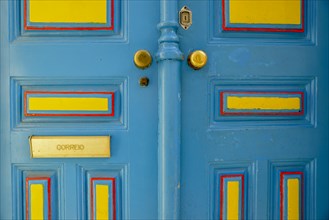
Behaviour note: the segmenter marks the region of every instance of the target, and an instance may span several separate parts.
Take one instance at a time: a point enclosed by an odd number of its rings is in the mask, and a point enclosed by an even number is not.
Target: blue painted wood
[[[90,175],[118,178],[119,219],[218,219],[219,189],[218,174],[242,173],[246,175],[246,197],[245,216],[252,219],[278,218],[278,173],[282,170],[305,171],[305,219],[324,219],[328,218],[328,188],[328,71],[328,1],[306,1],[306,33],[225,32],[220,29],[220,1],[116,1],[117,16],[115,20],[116,29],[112,32],[34,32],[21,30],[20,1],[0,1],[0,119],[1,123],[0,178],[0,219],[23,218],[22,179],[25,171],[39,176],[45,172],[55,172],[58,186],[58,205],[57,216],[61,219],[83,219],[88,217],[88,198],[86,181]],[[68,86],[75,90],[115,90],[120,98],[117,104],[119,115],[112,119],[85,119],[71,121],[62,119],[30,119],[22,117],[20,93],[27,88],[39,88],[56,87],[62,89]],[[247,117],[223,117],[218,114],[220,101],[218,93],[222,88],[232,90],[305,91],[306,97],[304,116],[275,118],[261,116]],[[28,139],[30,135],[111,135],[111,159],[30,159]],[[185,61],[181,63],[183,52],[186,56],[195,49],[203,49],[208,55],[208,63],[202,70],[192,70]],[[136,69],[132,60],[134,52],[140,49],[148,49],[158,62],[144,70]],[[177,23],[177,10],[186,5],[193,11],[193,25],[187,30],[182,30]],[[139,88],[138,81],[141,76],[150,77],[150,85],[145,88]],[[160,13],[159,35],[156,29],[159,18]]]
[[[219,219],[219,216],[225,216],[226,209],[225,196],[225,191],[223,195],[222,195],[220,190],[225,188],[225,183],[227,180],[236,179],[241,184],[240,187],[241,198],[240,205],[240,216],[242,211],[244,219],[253,219],[255,218],[252,212],[247,213],[247,210],[254,208],[254,193],[256,189],[256,180],[255,175],[256,169],[256,163],[249,161],[243,161],[239,163],[236,162],[226,161],[222,162],[216,162],[210,163],[210,174],[209,178],[211,190],[210,192],[210,210],[209,217],[212,219]],[[242,210],[242,192],[243,190],[243,213]],[[242,181],[244,186],[242,190]],[[219,209],[222,205],[222,210]],[[221,202],[221,195],[223,200]],[[223,179],[223,182],[220,180]],[[222,211],[222,213],[219,212]],[[225,217],[222,218],[225,219]]]
[[[87,36],[93,36],[93,39],[98,39],[94,42],[101,40],[100,39],[108,41],[125,42],[127,41],[127,26],[128,22],[127,17],[127,10],[128,4],[124,1],[113,1],[113,8],[114,12],[113,17],[113,28],[107,28],[112,26],[111,21],[111,14],[112,0],[107,2],[109,10],[109,13],[107,13],[107,23],[105,24],[79,23],[81,24],[69,23],[35,23],[27,21],[27,26],[31,26],[35,28],[42,28],[39,30],[24,30],[21,18],[24,18],[24,0],[21,1],[10,1],[8,6],[10,19],[9,21],[11,26],[10,33],[10,39],[17,41],[39,41],[45,37],[46,38],[50,36],[64,36],[69,37],[75,41],[85,41],[80,35]],[[70,30],[65,32],[58,30],[47,31],[41,30],[46,27],[51,28],[57,27],[54,29],[63,27],[66,28],[70,27],[73,28],[98,28],[104,29],[102,30],[88,31],[80,30]],[[39,39],[29,38],[32,36],[37,36]],[[110,38],[104,38],[104,36],[110,36]],[[29,4],[29,0],[27,0],[27,4]],[[52,39],[56,41],[59,39]],[[49,39],[45,40],[49,42]],[[91,39],[86,40],[90,41]]]
[[[159,76],[158,83],[159,110],[158,135],[158,219],[180,219],[180,146],[181,142],[180,138],[181,130],[181,77],[180,73],[181,63],[183,59],[183,55],[179,49],[179,39],[176,33],[178,26],[177,1],[161,1],[160,8],[160,21],[158,28],[161,33],[159,40],[159,47],[156,58],[158,62],[158,72]]]
[[[58,177],[58,199],[57,214],[58,219],[88,219],[87,198],[81,203],[81,193],[87,192],[86,186],[87,172],[81,172],[80,167],[91,167],[104,177],[112,177],[111,170],[124,167],[124,171],[118,176],[122,189],[117,195],[118,202],[117,219],[157,219],[157,115],[157,67],[155,62],[146,70],[140,70],[134,65],[133,58],[135,52],[140,49],[146,49],[155,57],[157,49],[158,32],[157,30],[159,1],[115,1],[117,7],[115,24],[118,28],[111,32],[87,32],[81,31],[65,33],[58,31],[49,32],[35,31],[22,31],[18,7],[22,1],[0,1],[1,70],[1,128],[0,189],[0,219],[21,219],[23,200],[19,195],[22,187],[13,186],[15,176],[12,172],[14,166],[20,167],[22,164],[35,168],[33,175],[40,175],[43,168],[50,170],[57,165],[63,167]],[[115,112],[119,114],[106,119],[100,117],[92,118],[35,118],[31,119],[22,115],[22,91],[32,89],[39,90],[100,91],[115,91]],[[31,159],[28,137],[32,135],[52,135],[56,136],[75,135],[111,135],[111,158],[105,159],[60,159]],[[138,81],[143,76],[149,77],[150,83],[148,87],[140,88]]]
[[[11,77],[11,87],[12,91],[11,95],[12,101],[12,130],[18,130],[26,128],[46,128],[61,129],[63,126],[68,127],[74,127],[79,126],[80,128],[85,127],[87,130],[93,127],[98,129],[103,128],[109,128],[117,130],[127,130],[127,118],[128,110],[127,106],[128,96],[127,88],[128,80],[126,77],[105,77],[94,79],[82,78],[78,79],[72,78],[68,78],[64,81],[60,78],[47,78],[47,79],[39,77]],[[29,91],[55,91],[53,90],[70,91],[92,91],[99,92],[103,91],[108,92],[114,92],[115,99],[114,106],[114,116],[110,117],[47,117],[43,116],[35,117],[28,117],[22,114],[22,108],[24,108],[24,92]]]
[[[14,212],[12,213],[13,219],[26,219],[26,205],[28,205],[26,200],[27,188],[27,184],[29,185],[36,182],[44,184],[45,197],[48,197],[48,189],[47,185],[49,180],[50,185],[49,189],[50,189],[49,193],[51,202],[50,207],[51,212],[50,213],[52,219],[58,219],[63,218],[63,214],[62,210],[64,203],[61,191],[62,191],[63,187],[63,181],[62,177],[63,171],[63,166],[60,164],[42,164],[36,163],[34,164],[13,164],[12,169],[12,175],[13,195],[14,193],[13,202]],[[34,180],[39,178],[44,180]],[[9,211],[4,211],[3,215]],[[48,205],[43,208],[47,209]],[[28,178],[31,180],[27,182]],[[44,213],[49,212],[45,210]]]
[[[253,31],[249,32],[225,31],[222,30],[222,14],[221,10],[222,6],[222,0],[216,1],[209,1],[208,7],[209,17],[211,18],[207,24],[209,27],[207,35],[208,35],[208,40],[210,44],[237,44],[241,45],[246,44],[269,44],[276,43],[288,45],[294,44],[297,45],[314,45],[316,40],[315,26],[316,24],[315,12],[316,8],[316,1],[305,0],[305,28],[306,32],[303,32],[291,34],[283,34],[279,32],[267,32],[265,38],[262,33]],[[243,24],[236,24],[235,26],[259,27],[259,25]],[[269,24],[262,27],[269,27]],[[278,27],[283,25],[274,25]]]
[[[209,86],[210,96],[209,108],[210,110],[210,120],[209,122],[211,130],[230,129],[252,128],[256,128],[282,125],[312,127],[316,126],[316,122],[315,118],[316,112],[316,91],[317,79],[314,77],[288,77],[284,76],[272,78],[268,77],[253,77],[242,79],[238,79],[230,77],[228,78],[219,78],[214,76],[210,78]],[[256,115],[252,116],[240,115],[234,116],[230,115],[222,116],[220,112],[220,91],[266,91],[273,92],[277,91],[282,92],[294,92],[299,91],[304,92],[304,113],[300,115],[280,116],[281,115],[276,116]]]
[[[94,164],[80,164],[78,167],[78,177],[80,182],[83,182],[83,184],[79,185],[78,191],[81,193],[78,196],[79,206],[78,219],[91,219],[90,214],[91,214],[90,199],[91,201],[90,186],[90,182],[91,178],[113,178],[115,181],[115,199],[116,219],[127,219],[129,215],[128,208],[128,202],[125,198],[130,195],[128,195],[128,173],[127,175],[128,166],[120,164],[114,164],[110,167],[102,166],[102,164]],[[111,208],[113,211],[113,203]],[[111,198],[111,202],[114,197]]]
[[[220,167],[229,162],[230,166],[219,168],[229,173],[236,173],[239,165],[247,162],[255,165],[253,172],[248,173],[248,178],[256,181],[247,188],[248,202],[246,206],[246,219],[278,219],[280,210],[276,205],[278,182],[273,176],[274,171],[269,169],[274,161],[281,161],[286,170],[301,170],[305,171],[305,200],[304,219],[328,219],[329,215],[328,211],[329,201],[327,196],[329,182],[327,173],[329,172],[328,155],[328,70],[328,1],[307,1],[306,32],[301,34],[284,33],[238,32],[222,32],[219,25],[221,13],[220,1],[182,1],[179,8],[186,4],[193,12],[193,25],[186,31],[179,28],[180,47],[184,55],[201,48],[208,54],[208,63],[204,68],[197,71],[190,68],[186,61],[182,65],[182,102],[181,165],[181,219],[219,219],[218,212],[218,186],[211,166]],[[251,117],[241,116],[237,117],[220,115],[219,107],[220,99],[218,92],[222,90],[235,91],[253,90],[280,91],[295,91],[300,89],[306,92],[305,113],[303,117],[271,117],[257,116]],[[301,167],[301,160],[305,165]]]
[[[180,128],[181,109],[180,102],[180,78],[179,69],[180,65],[179,61],[174,61],[166,60],[159,63],[159,118],[158,151],[158,194],[159,198],[158,205],[158,219],[179,219],[180,187]]]
[[[313,216],[317,216],[316,209],[316,202],[315,198],[316,192],[315,193],[316,188],[315,184],[316,180],[315,176],[316,172],[316,161],[312,159],[297,159],[295,160],[273,160],[269,161],[269,176],[271,180],[270,183],[271,187],[269,205],[269,215],[271,219],[279,219],[281,213],[279,212],[280,208],[281,199],[285,199],[287,198],[282,198],[280,193],[281,187],[280,183],[281,179],[280,178],[286,179],[286,177],[291,177],[298,178],[301,184],[300,189],[301,190],[300,201],[301,210],[300,216],[303,216],[304,219],[311,219],[316,218]],[[286,209],[286,204],[284,204],[284,212]],[[283,189],[285,190],[286,185],[283,185]],[[286,212],[281,214],[286,215]]]

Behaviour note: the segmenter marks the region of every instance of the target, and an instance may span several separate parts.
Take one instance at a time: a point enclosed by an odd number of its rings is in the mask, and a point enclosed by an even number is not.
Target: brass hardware
[[[30,146],[30,150],[31,158],[93,158],[97,157],[102,158],[110,158],[110,136],[32,136],[29,138]]]
[[[186,31],[192,24],[192,11],[186,6],[182,7],[182,8],[179,13],[179,22],[182,28],[184,28]]]
[[[150,53],[146,50],[139,50],[135,53],[134,58],[134,62],[137,67],[141,69],[144,69],[150,66],[152,62],[152,57]]]
[[[147,77],[142,77],[141,79],[140,77],[139,83],[141,87],[147,87],[149,83],[149,78]]]
[[[196,70],[203,68],[206,65],[207,61],[207,56],[205,52],[201,50],[197,50],[192,52],[191,52],[188,57],[187,61],[188,61],[189,66]]]

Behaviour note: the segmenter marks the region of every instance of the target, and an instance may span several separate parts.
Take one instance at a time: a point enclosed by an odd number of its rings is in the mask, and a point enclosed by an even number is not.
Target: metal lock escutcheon
[[[186,30],[192,25],[192,12],[187,6],[183,6],[180,11],[179,14],[179,22],[182,28]]]

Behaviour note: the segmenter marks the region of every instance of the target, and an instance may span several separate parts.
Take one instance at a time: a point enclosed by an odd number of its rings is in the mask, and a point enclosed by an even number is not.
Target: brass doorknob
[[[135,53],[134,58],[134,62],[137,67],[141,69],[144,69],[150,66],[152,62],[152,57],[150,53],[146,50],[139,50]]]
[[[204,51],[200,50],[196,50],[192,52],[191,52],[188,57],[187,61],[188,61],[189,66],[196,70],[203,68],[206,65],[207,61],[207,55]]]

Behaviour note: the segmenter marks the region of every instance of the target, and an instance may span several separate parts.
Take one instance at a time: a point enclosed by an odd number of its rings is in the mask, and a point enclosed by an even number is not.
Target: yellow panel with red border
[[[225,31],[248,31],[271,32],[304,32],[305,14],[305,0],[264,0],[260,1],[250,0],[222,0],[222,29]]]
[[[90,0],[86,1],[72,0],[59,1],[47,0],[39,1],[41,0],[23,0],[24,2],[23,10],[24,24],[24,30],[58,30],[62,31],[64,30],[68,31],[103,30],[114,30],[114,12],[115,14],[114,5],[115,5],[114,0]]]

